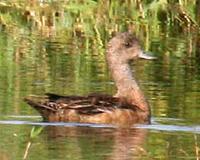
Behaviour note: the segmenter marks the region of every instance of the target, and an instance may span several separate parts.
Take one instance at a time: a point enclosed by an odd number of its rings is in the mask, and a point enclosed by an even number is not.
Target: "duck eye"
[[[128,42],[126,42],[123,44],[127,47],[130,47],[132,45]]]

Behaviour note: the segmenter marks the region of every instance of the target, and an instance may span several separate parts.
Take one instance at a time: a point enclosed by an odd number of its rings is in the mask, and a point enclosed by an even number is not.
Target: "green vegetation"
[[[106,34],[126,30],[130,30],[139,33],[139,30],[143,30],[153,32],[155,36],[159,36],[159,32],[163,29],[169,30],[173,26],[182,31],[199,30],[199,23],[200,6],[198,0],[181,0],[177,1],[171,0],[146,0],[142,1],[140,0],[110,1],[104,0],[100,1],[88,0],[77,0],[69,1],[65,0],[57,2],[55,1],[46,1],[42,2],[35,0],[18,0],[13,1],[0,1],[0,23],[1,29],[32,29],[44,32],[48,35],[55,30],[68,30],[75,34],[84,34],[88,36],[96,35],[96,38],[101,45],[101,37]]]

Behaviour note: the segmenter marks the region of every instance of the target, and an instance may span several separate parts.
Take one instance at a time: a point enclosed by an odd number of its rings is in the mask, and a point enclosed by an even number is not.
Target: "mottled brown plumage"
[[[62,96],[54,94],[46,94],[46,96],[41,98],[32,96],[25,98],[25,101],[34,108],[41,114],[45,121],[56,122],[69,122],[92,123],[113,124],[121,126],[129,126],[136,123],[143,123],[147,124],[150,123],[150,108],[148,103],[145,98],[136,81],[133,77],[129,65],[129,60],[134,60],[140,57],[148,59],[153,59],[153,57],[148,56],[144,54],[141,48],[137,39],[130,33],[126,32],[127,33],[121,33],[117,35],[109,41],[107,48],[106,55],[107,62],[113,79],[116,85],[117,89],[117,93],[115,96],[103,95],[92,94],[87,96]]]

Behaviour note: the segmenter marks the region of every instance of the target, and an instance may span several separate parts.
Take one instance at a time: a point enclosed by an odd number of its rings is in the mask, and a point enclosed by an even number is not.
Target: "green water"
[[[114,160],[151,159],[200,159],[200,57],[200,51],[198,19],[198,2],[194,1],[174,4],[179,6],[192,21],[184,20],[175,8],[167,8],[174,5],[163,1],[146,1],[137,4],[133,1],[80,1],[76,0],[71,2],[65,1],[60,2],[50,1],[41,4],[36,1],[1,1],[0,6],[0,160],[19,160],[23,159],[40,160],[50,159],[55,160],[73,159],[78,160],[98,160],[110,159]],[[119,32],[129,30],[136,34],[140,40],[144,50],[149,51],[158,58],[154,61],[148,61],[140,60],[131,64],[134,73],[152,108],[152,125],[140,125],[124,130],[111,126],[69,123],[42,123],[39,114],[23,102],[23,97],[31,94],[42,95],[49,92],[65,95],[86,95],[93,92],[98,93],[114,94],[116,89],[109,73],[105,60],[105,47],[114,32]]]

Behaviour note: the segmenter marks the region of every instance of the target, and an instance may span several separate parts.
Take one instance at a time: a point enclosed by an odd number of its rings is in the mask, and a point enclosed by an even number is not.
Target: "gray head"
[[[127,63],[129,60],[133,60],[138,58],[151,59],[155,59],[155,57],[150,56],[144,53],[140,46],[139,42],[135,36],[128,32],[123,32],[125,33],[120,33],[118,34],[109,41],[107,48],[107,58],[109,62],[109,59],[119,59],[117,60],[123,63]]]

